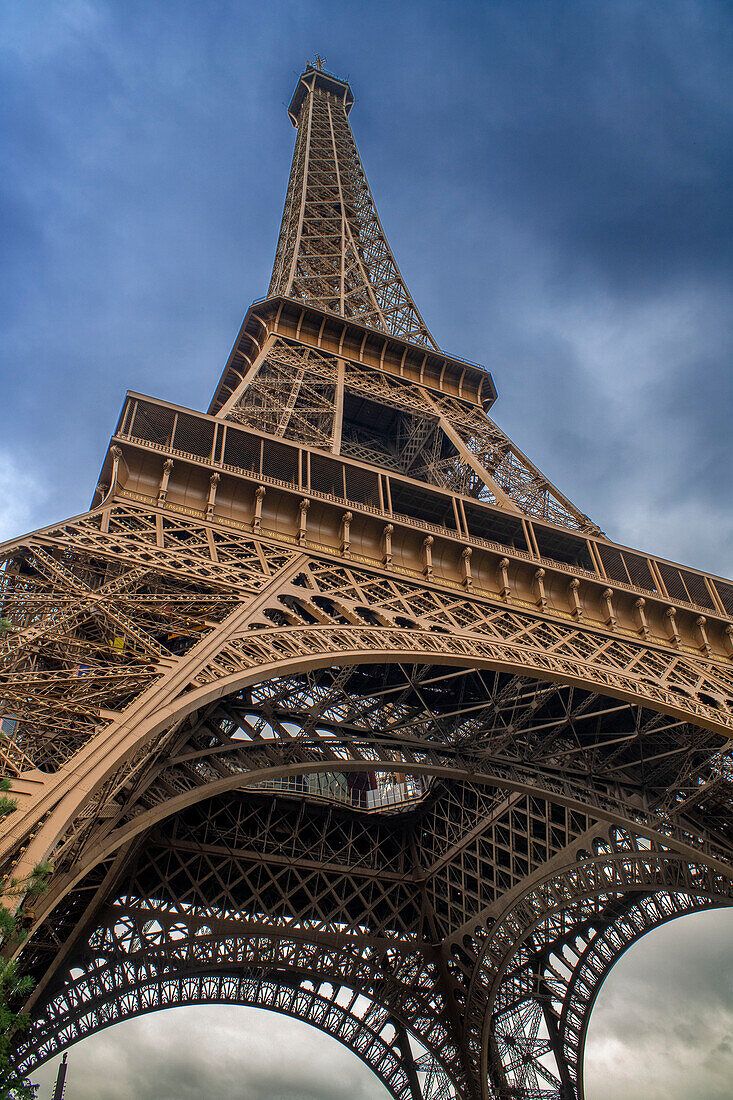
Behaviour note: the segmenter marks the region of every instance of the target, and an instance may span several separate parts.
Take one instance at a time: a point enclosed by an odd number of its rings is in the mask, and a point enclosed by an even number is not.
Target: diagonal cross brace
[[[127,634],[146,654],[159,660],[165,652],[161,645],[118,609],[110,605],[109,600],[139,583],[152,570],[144,568],[132,569],[96,590],[92,589],[49,553],[38,546],[34,546],[31,553],[37,570],[50,579],[60,581],[74,593],[76,600],[65,609],[52,612],[38,624],[7,640],[9,644],[5,655],[0,650],[0,664],[4,664],[7,657],[32,644],[54,631],[60,630],[68,632],[84,618],[91,614],[101,613]]]

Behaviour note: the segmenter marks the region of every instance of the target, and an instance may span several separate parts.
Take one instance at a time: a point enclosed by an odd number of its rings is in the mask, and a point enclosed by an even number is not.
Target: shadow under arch
[[[712,670],[691,656],[654,650],[626,637],[609,642],[603,632],[557,623],[551,639],[544,637],[547,627],[540,617],[508,609],[500,612],[507,620],[504,634],[487,610],[486,626],[491,623],[493,635],[464,631],[448,634],[434,630],[410,630],[384,627],[318,626],[244,630],[230,639],[203,664],[197,663],[196,646],[175,671],[180,681],[173,695],[167,677],[147,690],[107,725],[99,739],[78,751],[57,774],[44,780],[45,791],[38,796],[38,804],[24,811],[35,828],[41,807],[46,818],[22,858],[30,866],[48,856],[76,816],[110,778],[164,731],[199,710],[243,689],[275,679],[337,667],[351,667],[373,663],[398,664],[407,662],[501,673],[600,693],[612,699],[639,706],[710,732],[712,752],[731,736],[733,729],[733,694],[720,694],[721,683],[729,677],[729,670],[721,666]],[[18,837],[26,826],[20,817],[15,823]],[[640,666],[630,672],[625,666],[629,663]]]
[[[733,873],[720,851],[705,850],[702,838],[696,847],[688,833],[666,820],[664,837],[655,827],[654,814],[646,814],[642,807],[632,805],[606,788],[601,799],[593,786],[542,768],[542,761],[534,760],[522,770],[507,757],[490,756],[486,771],[475,754],[461,757],[460,747],[448,740],[438,738],[426,745],[405,742],[411,755],[400,763],[420,774],[436,776],[447,782],[464,783],[525,795],[579,810],[592,811],[594,816],[617,828],[632,827],[655,843],[677,848],[677,865],[696,860],[706,863],[706,871],[724,876]],[[250,770],[246,775],[242,770],[204,782],[196,781],[185,791],[163,800],[123,824],[121,833],[102,833],[96,849],[92,843],[87,850],[87,858],[99,861],[158,821],[175,815],[185,808],[227,792],[246,787],[267,776],[308,774],[331,768],[362,770],[393,769],[395,760],[346,758],[325,752],[316,760],[298,759],[285,763],[265,759],[263,745],[236,747],[243,760],[249,751]],[[384,654],[372,654],[369,665],[397,666],[397,661],[384,662]],[[579,883],[581,895],[587,897],[594,895],[587,882]],[[378,733],[366,731],[364,741],[379,742]],[[75,872],[82,875],[90,870],[92,863],[88,862]],[[608,881],[599,881],[597,893],[608,889]],[[520,687],[536,683],[531,677],[525,676]],[[454,667],[457,675],[467,671],[463,663]],[[637,882],[628,888],[637,892],[642,884]],[[576,864],[593,862],[577,857]],[[346,668],[359,668],[363,666],[346,664]],[[49,896],[49,904],[54,901],[53,890]],[[330,662],[323,667],[334,669]]]
[[[221,958],[221,941],[207,926],[188,929],[188,939],[174,935],[180,915],[159,911],[160,921],[127,922],[114,915],[105,930],[96,929],[90,940],[91,966],[70,974],[70,979],[55,996],[27,1039],[34,1054],[25,1060],[28,1067],[43,1061],[82,1038],[123,1019],[175,1005],[207,1003],[233,1003],[273,1009],[314,1024],[348,1046],[378,1075],[393,1096],[408,1100],[465,1095],[454,1088],[445,1067],[422,1046],[418,1056],[396,1018],[373,1000],[368,1006],[356,980],[348,986],[322,960],[318,970],[307,970],[307,945],[288,943],[285,953],[273,934],[269,957],[265,955],[262,938],[243,951],[241,943],[227,945],[228,958]],[[698,894],[664,893],[640,895],[641,877],[629,875],[624,891],[619,880],[612,898],[616,918],[609,924],[609,910],[604,910],[603,928],[594,927],[592,910],[586,910],[558,935],[542,961],[542,967],[525,974],[527,998],[536,997],[538,980],[557,1004],[559,1029],[572,1081],[562,1100],[583,1098],[582,1057],[587,1023],[598,989],[618,957],[643,934],[682,913],[733,905],[733,896],[702,897],[703,882],[697,881]],[[517,1100],[558,1099],[553,1085],[545,1090],[528,1081],[530,1053],[539,1058],[545,1051],[515,1044],[519,1032],[513,1026],[513,1054],[522,1056],[524,1080],[510,1079],[511,1095]],[[508,981],[515,1001],[526,959],[514,943],[512,955],[515,964]],[[208,966],[179,965],[190,957],[192,943],[208,955]],[[411,1091],[410,1061],[427,1077],[419,1092]],[[112,942],[124,945],[128,957],[111,957]],[[563,978],[555,954],[573,966]],[[630,872],[628,853],[611,857]],[[571,943],[576,960],[569,960],[562,947]],[[516,1010],[516,1004],[503,1003],[500,1015]],[[611,861],[599,859],[596,866],[607,871]],[[665,878],[675,880],[675,867]],[[290,969],[283,970],[283,953]]]

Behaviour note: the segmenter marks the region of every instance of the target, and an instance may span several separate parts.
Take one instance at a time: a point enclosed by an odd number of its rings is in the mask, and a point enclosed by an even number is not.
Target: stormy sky
[[[284,112],[302,64],[319,52],[354,88],[353,128],[390,242],[422,314],[445,350],[490,367],[499,391],[496,420],[568,496],[616,540],[729,576],[733,574],[733,374],[731,367],[733,316],[733,5],[683,0],[452,0],[270,0],[268,4],[228,0],[6,0],[0,13],[1,219],[0,537],[9,537],[86,509],[126,387],[205,409],[248,304],[266,293],[295,136]],[[714,914],[677,923],[628,954],[610,980],[592,1025],[589,1100],[690,1096],[688,1066],[695,1066],[702,1100],[720,1100],[733,1073],[733,924]],[[380,1097],[380,1089],[348,1052],[295,1025],[241,1010],[182,1010],[103,1033],[75,1051],[72,1100],[193,1096],[330,1100]],[[212,1065],[200,1029],[221,1054]],[[681,984],[669,991],[668,957]]]

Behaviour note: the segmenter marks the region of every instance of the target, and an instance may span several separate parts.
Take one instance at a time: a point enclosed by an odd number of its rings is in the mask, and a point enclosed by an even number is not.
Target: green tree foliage
[[[34,985],[30,978],[19,974],[16,960],[4,960],[0,965],[0,1100],[34,1100],[37,1088],[31,1084],[26,1077],[18,1074],[11,1065],[10,1056],[13,1038],[18,1032],[27,1028],[29,1021],[27,1015],[16,1010],[23,1002]]]
[[[29,1026],[28,1015],[19,1011],[33,987],[33,979],[20,973],[17,960],[0,956],[0,1100],[34,1100],[37,1090],[24,1075],[19,1075],[13,1067],[11,1060],[12,1047],[16,1034]],[[28,876],[23,879],[10,878],[0,890],[2,899],[21,898],[32,900],[44,892],[53,867],[48,861],[36,865]],[[0,901],[0,948],[8,953],[25,939],[23,925],[25,914],[22,906],[14,910]],[[8,780],[0,780],[0,819],[15,808],[15,803],[4,795],[10,787]]]
[[[17,808],[17,803],[15,799],[7,798],[7,793],[11,787],[11,782],[7,777],[0,779],[0,820],[7,816]]]

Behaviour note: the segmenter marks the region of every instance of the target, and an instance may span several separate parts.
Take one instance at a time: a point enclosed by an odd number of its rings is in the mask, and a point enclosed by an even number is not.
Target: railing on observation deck
[[[318,774],[289,776],[264,780],[248,789],[256,791],[269,791],[343,805],[363,810],[385,812],[408,808],[419,802],[428,791],[429,781],[417,776],[409,776],[398,782],[378,784],[375,789],[362,789],[349,787],[342,773],[316,773]]]
[[[303,445],[269,437],[228,421],[223,421],[132,394],[126,398],[115,438],[221,471],[298,492],[342,506],[353,507],[389,521],[558,570],[611,584],[613,588],[651,596],[708,615],[733,618],[733,582],[571,530],[549,527],[538,517],[519,519],[484,502],[432,485],[415,482],[392,470],[370,468],[347,457],[314,453],[305,462]],[[423,516],[408,515],[399,508],[399,493],[420,494]],[[458,530],[451,499],[465,512],[465,533]],[[431,522],[426,515],[431,510],[446,517],[443,524]],[[537,553],[527,543],[524,530],[533,532]],[[591,543],[604,569],[594,564]],[[380,500],[380,483],[386,499]]]

